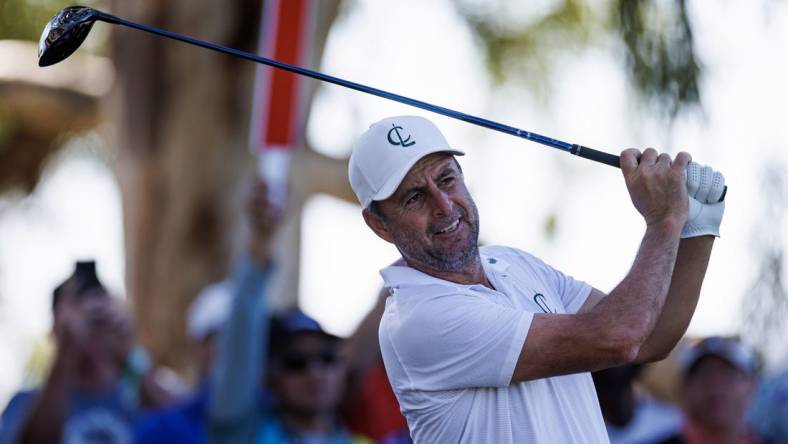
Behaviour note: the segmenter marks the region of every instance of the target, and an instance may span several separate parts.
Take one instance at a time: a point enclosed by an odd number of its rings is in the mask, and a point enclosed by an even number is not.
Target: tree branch
[[[69,135],[94,128],[100,122],[99,99],[107,90],[113,79],[111,66],[107,60],[93,56],[80,55],[62,64],[44,69],[37,66],[37,48],[32,42],[0,41],[0,60],[11,60],[15,62],[0,65],[0,193],[16,189],[29,193],[35,188],[47,158],[59,150],[61,140]]]

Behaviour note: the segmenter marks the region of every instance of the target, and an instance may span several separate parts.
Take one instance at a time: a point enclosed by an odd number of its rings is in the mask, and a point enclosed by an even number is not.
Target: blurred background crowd
[[[353,138],[382,116],[422,112],[333,86],[278,75],[251,63],[99,23],[75,56],[46,70],[36,66],[36,42],[49,17],[71,3],[60,0],[0,0],[0,409],[0,444],[62,442],[408,442],[407,430],[380,360],[376,330],[385,297],[377,271],[397,259],[397,253],[365,228],[347,181],[347,158]],[[610,369],[593,375],[612,442],[788,443],[788,266],[785,261],[788,196],[786,131],[788,60],[788,5],[787,1],[593,0],[378,2],[371,0],[243,0],[229,3],[203,0],[88,0],[83,3],[133,20],[286,61],[609,152],[650,145],[669,152],[684,150],[727,175],[728,211],[688,337],[666,361],[653,366]],[[463,169],[481,212],[481,241],[519,246],[605,291],[613,287],[627,270],[642,230],[617,171],[434,115],[452,143],[464,143]]]
[[[317,321],[296,307],[273,311],[269,291],[278,266],[273,254],[273,239],[281,223],[282,209],[271,203],[268,185],[258,178],[251,187],[245,212],[251,235],[225,279],[202,288],[188,308],[186,322],[189,367],[192,371],[191,382],[156,364],[139,341],[131,311],[125,302],[110,293],[97,277],[95,261],[77,262],[72,274],[52,291],[51,302],[55,355],[41,384],[15,393],[1,415],[0,444],[25,443],[405,443],[412,442],[383,367],[376,334],[387,292],[380,291],[376,304],[347,339],[327,332]],[[684,341],[671,358],[648,368],[636,364],[604,370],[592,374],[608,432],[612,443],[779,443],[788,441],[788,371],[767,378],[762,375],[763,361],[754,349],[735,337],[714,336]]]

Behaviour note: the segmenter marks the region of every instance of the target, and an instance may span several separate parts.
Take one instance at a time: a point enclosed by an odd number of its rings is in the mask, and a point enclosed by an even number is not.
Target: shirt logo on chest
[[[541,293],[535,293],[533,297],[534,302],[544,313],[553,314],[557,312],[548,305],[546,297]]]

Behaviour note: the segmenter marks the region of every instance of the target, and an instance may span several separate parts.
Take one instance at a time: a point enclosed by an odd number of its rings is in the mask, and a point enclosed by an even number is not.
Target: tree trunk
[[[189,364],[185,335],[185,320],[188,304],[203,286],[226,276],[241,212],[242,178],[251,176],[255,163],[247,145],[254,63],[119,27],[113,30],[112,47],[117,79],[107,107],[114,126],[107,129],[118,148],[116,173],[123,194],[127,292],[134,306],[140,340],[151,352],[155,362],[182,371]],[[217,2],[202,0],[123,2],[113,1],[113,13],[130,19],[238,49],[255,51],[261,5],[259,1]],[[346,175],[346,161],[326,162],[327,172],[312,174],[309,183],[294,183],[289,216],[279,242],[283,268],[272,296],[274,305],[293,305],[297,293],[300,234],[300,209],[308,194],[322,189],[348,196],[348,185],[319,185],[321,176],[335,182]],[[339,0],[316,2],[318,14],[314,36],[315,58],[319,60],[328,31],[338,12]],[[293,158],[293,172],[297,177],[302,164],[314,172],[314,163],[329,159],[304,150]]]
[[[240,207],[235,198],[242,178],[249,174],[252,164],[247,144],[247,131],[254,64],[196,47],[116,26],[110,39],[117,78],[108,103],[111,141],[117,145],[116,171],[123,197],[127,292],[134,307],[140,341],[151,351],[155,362],[180,370],[188,367],[188,349],[185,337],[185,319],[188,304],[204,285],[225,276]],[[126,18],[235,48],[253,51],[256,44],[260,1],[217,2],[205,0],[128,2],[117,0],[112,2],[112,12]]]
[[[103,58],[76,53],[70,61],[43,69],[37,66],[36,55],[37,47],[33,42],[0,41],[0,60],[12,60],[16,62],[0,65],[0,193],[11,191],[20,191],[25,194],[32,192],[39,180],[47,159],[61,147],[64,138],[95,128],[99,120],[99,100],[113,80],[110,63]]]

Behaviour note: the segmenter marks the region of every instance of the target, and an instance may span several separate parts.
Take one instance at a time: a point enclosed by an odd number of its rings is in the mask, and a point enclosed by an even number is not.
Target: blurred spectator
[[[146,444],[202,444],[207,442],[208,408],[211,396],[212,372],[214,366],[219,333],[226,325],[233,299],[250,303],[234,307],[244,312],[240,316],[265,315],[265,309],[259,302],[265,300],[263,293],[270,274],[268,267],[272,237],[278,223],[278,212],[269,205],[265,183],[257,181],[252,188],[246,209],[251,228],[251,236],[247,251],[238,261],[230,279],[205,287],[190,306],[187,318],[187,333],[193,344],[195,362],[199,381],[196,391],[185,400],[173,406],[147,414],[140,419],[135,429],[135,442]],[[255,384],[244,388],[245,393],[256,393]],[[238,349],[242,354],[248,350]],[[251,354],[260,353],[252,349]]]
[[[170,394],[158,385],[152,375],[147,355],[141,348],[135,346],[132,320],[129,310],[117,299],[110,297],[96,275],[94,262],[78,262],[74,273],[53,291],[53,331],[56,342],[56,353],[53,365],[42,387],[36,390],[20,392],[12,398],[2,416],[1,444],[20,443],[95,443],[122,444],[131,442],[131,425],[141,408],[162,405],[170,400]]]
[[[346,367],[339,357],[340,338],[326,333],[316,321],[296,308],[273,317],[271,321],[270,340],[269,386],[274,398],[269,414],[264,417],[260,433],[261,442],[269,443],[292,442],[296,443],[307,442],[355,442],[339,420],[337,410],[345,391]]]
[[[227,280],[220,283],[210,285],[203,289],[190,306],[187,318],[187,333],[191,342],[198,380],[197,386],[193,393],[174,405],[142,415],[135,428],[135,442],[151,444],[157,443],[168,444],[200,444],[205,442],[206,432],[205,426],[211,370],[214,360],[217,336],[229,313],[229,306],[232,298],[233,284]]]
[[[718,444],[749,443],[758,442],[747,429],[745,415],[755,387],[758,363],[753,351],[735,338],[709,337],[688,350],[681,358],[682,381],[680,387],[680,396],[685,418],[682,434],[683,442],[694,444],[714,443]]]
[[[350,434],[338,418],[338,408],[345,392],[346,367],[340,356],[341,339],[325,332],[316,321],[297,309],[291,309],[271,317],[268,334],[241,334],[244,329],[238,328],[232,336],[233,327],[222,333],[227,335],[221,344],[244,344],[242,348],[263,350],[265,337],[269,336],[267,353],[257,357],[258,361],[241,354],[220,352],[219,373],[225,375],[216,391],[224,396],[224,401],[212,403],[212,443],[361,443],[372,441]],[[254,386],[263,370],[267,370],[267,392],[259,391],[257,396],[240,396],[239,390]],[[235,318],[240,311],[234,308],[230,323],[234,327],[244,325]],[[256,316],[249,327],[266,323],[264,317]]]
[[[233,295],[233,284],[229,279],[205,287],[190,305],[187,316],[187,335],[192,345],[194,362],[196,369],[199,387],[208,381],[214,362],[217,338],[220,330],[227,320]]]
[[[378,337],[378,331],[388,292],[384,288],[379,294],[377,303],[361,322],[356,330],[345,343],[343,353],[347,360],[348,374],[347,393],[342,409],[342,419],[352,432],[369,437],[377,442],[389,444],[410,443],[410,439],[405,417],[401,414],[399,404],[388,379],[382,358]]]
[[[317,322],[296,309],[285,312],[269,320],[265,290],[272,273],[271,238],[279,218],[278,209],[268,203],[267,192],[257,193],[255,231],[260,240],[251,249],[254,260],[242,262],[234,282],[236,286],[228,320],[221,333],[209,401],[209,434],[211,443],[345,443],[356,442],[338,420],[337,409],[344,392],[345,367],[339,355],[340,339],[324,332]]]
[[[681,426],[681,414],[679,410],[669,405],[660,402],[637,390],[634,383],[643,366],[637,365],[627,365],[593,372],[592,375],[611,444],[664,444],[678,442]]]
[[[757,390],[748,415],[751,428],[763,444],[779,444],[788,443],[788,369],[782,373],[763,382]]]

